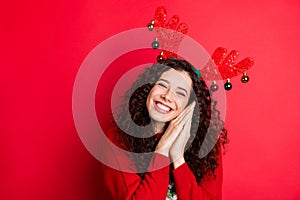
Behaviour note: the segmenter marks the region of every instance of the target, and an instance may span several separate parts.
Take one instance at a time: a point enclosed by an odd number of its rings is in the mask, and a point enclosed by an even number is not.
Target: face
[[[178,71],[171,68],[171,69],[163,73],[156,83],[153,87],[148,96],[147,99],[146,105],[151,119],[157,122],[168,122],[172,120],[178,116],[184,109],[187,105],[190,96],[192,85],[192,81],[187,72],[183,71]]]

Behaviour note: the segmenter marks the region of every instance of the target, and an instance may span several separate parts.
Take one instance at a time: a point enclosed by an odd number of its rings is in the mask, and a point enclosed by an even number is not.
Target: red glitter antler
[[[184,36],[185,35],[182,35],[187,33],[188,27],[186,23],[182,22],[180,22],[180,20],[179,16],[175,15],[169,19],[169,20],[166,24],[167,18],[167,13],[165,7],[158,7],[155,13],[154,19],[148,24],[148,28],[151,32],[155,27],[156,34],[157,36],[152,44],[153,49],[157,49],[160,45],[163,49],[157,59],[159,62],[168,58],[174,57],[177,58],[177,54],[176,53],[179,46]]]
[[[226,56],[227,52],[226,48],[218,47],[214,52],[211,57],[211,58],[204,68],[199,71],[194,69],[200,80],[201,75],[205,80],[213,81],[213,82],[210,88],[213,92],[219,89],[216,83],[217,80],[226,80],[224,86],[226,90],[230,90],[232,88],[232,84],[230,82],[230,78],[237,76],[243,72],[243,75],[241,81],[246,84],[249,80],[249,78],[245,72],[252,67],[254,63],[253,59],[249,57],[246,58],[237,63],[236,62],[239,53],[237,50],[233,50]],[[156,37],[152,44],[152,48],[155,49],[159,48],[160,45],[163,49],[158,56],[156,61],[160,62],[168,58],[174,57],[177,58],[177,51],[179,46],[188,30],[188,27],[186,23],[180,21],[179,16],[175,15],[169,19],[167,23],[167,13],[166,8],[162,6],[157,8],[154,18],[148,25],[148,29],[151,31],[155,28],[156,33]]]
[[[230,78],[237,76],[243,73],[243,76],[241,80],[244,84],[245,83],[249,81],[249,77],[247,76],[246,71],[252,67],[254,63],[254,61],[252,58],[248,57],[244,59],[236,64],[235,63],[239,54],[240,53],[236,50],[232,50],[226,57],[227,50],[226,48],[220,47],[214,51],[214,52],[211,57],[212,58],[205,67],[201,70],[201,74],[205,77],[205,80],[209,80],[213,81],[211,88],[212,91],[216,91],[218,88],[216,84],[216,80],[226,80],[226,82],[224,86],[226,90],[230,90],[232,88],[232,84],[230,82]]]

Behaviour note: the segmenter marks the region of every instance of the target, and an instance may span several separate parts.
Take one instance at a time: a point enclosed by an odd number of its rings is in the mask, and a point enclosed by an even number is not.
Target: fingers
[[[181,134],[178,135],[176,140],[181,140],[185,142],[183,143],[186,143],[190,136],[190,132],[192,120],[192,114],[189,114],[187,117],[187,119],[185,123],[184,124],[183,129],[181,133]]]
[[[164,155],[168,156],[169,154],[174,156],[179,154],[184,151],[184,148],[190,136],[190,132],[193,113],[193,110],[195,106],[195,101],[185,108],[185,109],[176,119],[171,122],[166,131],[160,140],[156,148],[156,152],[160,153]],[[171,146],[173,146],[172,150],[170,151]]]
[[[189,132],[191,125],[192,118],[193,116],[193,111],[188,112],[187,114],[181,122],[183,125],[183,130],[186,130],[187,128],[188,132]]]
[[[182,112],[185,112],[169,124],[169,126],[165,134],[166,138],[169,134],[171,138],[170,139],[172,138],[172,141],[176,141],[175,140],[178,136],[184,129],[188,122],[192,120],[194,105],[195,107],[195,102],[193,102]]]
[[[183,149],[190,136],[191,127],[192,121],[192,112],[190,112],[186,117],[184,121],[183,127],[181,132],[177,137],[174,143],[178,143],[179,147],[181,146],[182,148]]]
[[[179,158],[182,157],[185,149],[185,147],[190,137],[191,125],[192,120],[192,116],[191,114],[186,118],[188,119],[184,125],[182,130],[178,136],[176,138],[172,144],[172,145],[170,148],[170,156],[173,161],[175,161]]]
[[[195,105],[195,102],[192,102],[183,112],[183,113],[170,123],[167,129],[161,139],[160,142],[164,144],[168,144],[170,145],[172,144],[183,129],[188,120],[192,118],[193,114],[193,109]]]
[[[188,139],[190,135],[192,120],[192,115],[193,117],[192,113],[189,117],[188,122],[187,120],[186,124],[184,128],[184,132],[188,133],[186,135],[188,136],[187,140]]]
[[[176,119],[171,122],[169,126],[173,129],[180,131],[181,131],[189,119],[190,117],[191,119],[193,115],[194,105],[195,107],[195,102],[191,103]]]
[[[181,123],[181,122],[190,112],[193,113],[193,110],[195,106],[195,101],[194,101],[184,109],[181,114],[180,114],[173,120],[172,120],[171,124],[175,125]]]

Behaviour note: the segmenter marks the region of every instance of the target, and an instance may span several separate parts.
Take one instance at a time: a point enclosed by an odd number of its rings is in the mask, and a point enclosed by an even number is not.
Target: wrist
[[[163,155],[167,157],[169,157],[169,152],[163,149],[156,149],[155,152],[156,153]]]
[[[174,160],[173,159],[173,163],[174,169],[175,169],[181,166],[181,165],[185,163],[185,160],[183,156],[180,156],[178,159]]]

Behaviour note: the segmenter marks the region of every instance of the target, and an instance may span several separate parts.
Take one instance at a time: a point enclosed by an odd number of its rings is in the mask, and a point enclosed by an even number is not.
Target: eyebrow
[[[188,94],[187,90],[179,86],[177,88],[182,90],[187,94]],[[159,79],[159,81],[163,81],[169,84],[171,83],[167,80],[163,79]]]

